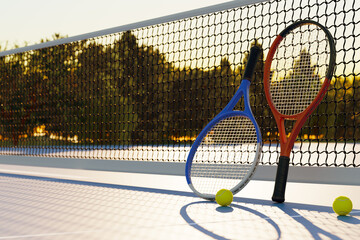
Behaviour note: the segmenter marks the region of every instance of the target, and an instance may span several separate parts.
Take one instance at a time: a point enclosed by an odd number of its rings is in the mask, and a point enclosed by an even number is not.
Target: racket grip
[[[287,181],[289,165],[290,158],[285,156],[280,156],[276,175],[275,185],[274,192],[272,197],[272,201],[280,203],[284,202],[285,198],[285,190]]]
[[[247,64],[243,75],[243,79],[248,79],[246,80],[252,81],[256,65],[257,62],[261,51],[260,47],[259,47],[255,45],[250,49],[250,52]]]

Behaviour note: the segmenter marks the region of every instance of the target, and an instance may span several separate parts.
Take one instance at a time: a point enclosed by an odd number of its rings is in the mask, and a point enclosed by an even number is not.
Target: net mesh
[[[0,154],[69,158],[89,158],[115,160],[185,162],[191,145],[204,126],[225,107],[239,86],[250,46],[257,45],[262,49],[261,60],[266,55],[272,42],[280,31],[297,20],[309,18],[327,27],[335,39],[337,52],[336,70],[328,91],[322,102],[303,127],[292,151],[291,165],[359,167],[360,114],[360,46],[358,26],[360,22],[360,8],[355,0],[296,1],[273,0],[245,6],[232,8],[158,24],[43,48],[0,56]],[[263,61],[259,61],[250,90],[250,100],[255,117],[261,129],[264,144],[261,164],[275,165],[280,150],[276,124],[267,105],[263,87]]]
[[[286,115],[293,115],[298,114],[305,110],[315,99],[322,86],[325,81],[326,74],[329,67],[330,55],[331,54],[329,41],[324,31],[317,25],[312,24],[310,25],[303,25],[290,31],[280,43],[275,53],[271,66],[272,79],[270,81],[270,92],[273,103],[279,113]]]
[[[259,154],[257,153],[260,149],[257,143],[257,136],[255,128],[251,120],[245,117],[236,116],[226,118],[221,120],[210,129],[199,145],[193,159],[190,175],[193,186],[197,191],[203,194],[210,194],[215,195],[217,191],[223,188],[228,189],[239,188],[238,184],[249,174],[254,170],[258,160]]]

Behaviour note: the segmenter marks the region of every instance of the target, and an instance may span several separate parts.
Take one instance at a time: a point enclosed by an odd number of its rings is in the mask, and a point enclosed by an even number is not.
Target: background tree
[[[31,134],[34,126],[35,126],[32,120],[32,115],[34,114],[36,103],[33,85],[33,83],[27,76],[27,70],[25,66],[25,60],[26,62],[25,53],[5,58],[0,58],[0,123],[2,127],[1,137],[12,139],[14,145],[17,145],[21,137],[25,137]]]

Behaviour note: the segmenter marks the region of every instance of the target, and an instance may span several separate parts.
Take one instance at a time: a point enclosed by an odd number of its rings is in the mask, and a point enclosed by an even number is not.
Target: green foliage
[[[324,138],[331,140],[341,140],[360,141],[360,130],[358,126],[360,126],[360,76],[351,75],[346,77],[340,76],[335,76],[330,85],[328,92],[323,101],[318,108],[318,124],[328,126],[325,128],[321,128],[320,134],[324,136]]]
[[[26,69],[24,66],[25,63],[22,54],[12,57],[11,61],[5,58],[0,58],[0,74],[1,78],[0,85],[0,111],[2,127],[2,135],[13,140],[16,145],[21,135],[29,134],[34,125],[30,120],[34,111],[35,103],[32,85],[33,83],[26,78]]]

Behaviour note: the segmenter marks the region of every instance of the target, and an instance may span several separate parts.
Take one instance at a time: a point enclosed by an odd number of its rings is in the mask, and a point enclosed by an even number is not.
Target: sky
[[[60,1],[50,0],[0,0],[0,5],[2,10],[0,16],[1,29],[0,40],[0,51],[12,49],[17,45],[19,47],[39,43],[41,39],[52,39],[52,34],[59,33],[63,36],[73,36],[115,27],[177,13],[231,1],[232,0],[132,0],[64,0]],[[355,49],[359,49],[359,43],[354,37],[345,40],[336,36],[337,38],[337,44],[338,48],[352,49],[352,51],[340,52],[337,58],[340,59],[344,58],[348,61],[352,61],[359,62],[360,55],[354,53]],[[357,31],[353,25],[346,24],[343,26],[338,25],[335,30],[332,26],[330,29],[333,33],[340,34],[345,31],[343,27],[349,25],[347,28],[350,33],[346,33],[349,36],[353,36],[350,31]],[[345,7],[346,17],[357,23],[360,17],[351,11],[354,7],[349,5]],[[343,66],[337,66],[337,71],[342,71],[345,66],[347,67],[347,72],[352,72],[355,64],[348,64]],[[339,15],[338,20],[343,22],[343,16],[345,13],[341,12],[341,16]],[[357,63],[356,71],[360,71]]]
[[[21,47],[26,44],[31,45],[37,43],[44,38],[50,38],[55,33],[60,33],[61,35],[74,36],[81,34],[119,26],[185,11],[231,1],[229,0],[183,0],[179,1],[171,0],[64,0],[60,1],[48,0],[0,0],[2,11],[0,15],[1,30],[0,39],[0,47],[7,45],[7,49],[13,49],[15,44]]]

